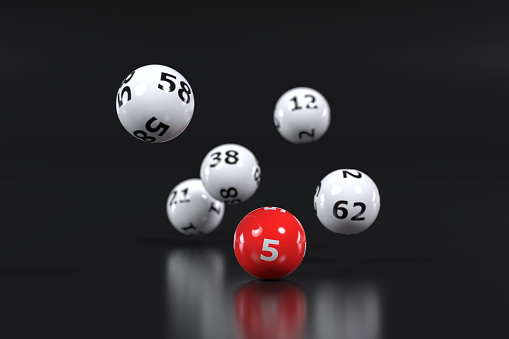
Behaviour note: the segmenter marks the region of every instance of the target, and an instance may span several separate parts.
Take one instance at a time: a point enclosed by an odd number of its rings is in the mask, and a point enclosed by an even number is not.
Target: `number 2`
[[[301,131],[299,134],[299,139],[303,139],[304,135],[305,136],[312,138],[314,137],[314,129],[312,128],[310,133],[306,131]]]
[[[267,251],[271,253],[271,256],[266,256],[262,254],[260,255],[260,259],[266,261],[272,261],[276,260],[278,256],[278,252],[276,248],[270,247],[270,245],[279,245],[279,240],[276,240],[264,238],[263,244],[262,251]]]

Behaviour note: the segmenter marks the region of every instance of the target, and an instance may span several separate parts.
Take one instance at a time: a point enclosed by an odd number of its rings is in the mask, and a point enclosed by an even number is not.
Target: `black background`
[[[308,302],[304,338],[373,338],[484,337],[506,333],[508,232],[507,205],[509,187],[507,157],[507,81],[509,77],[509,27],[506,6],[460,2],[295,1],[287,4],[273,2],[252,4],[223,2],[152,2],[99,4],[79,2],[26,2],[6,3],[1,13],[0,124],[2,215],[0,231],[0,335],[6,338],[128,338],[241,337],[242,327],[234,313],[233,294],[253,279],[237,263],[231,247],[234,228],[245,214],[261,206],[279,206],[295,214],[307,231],[308,249],[302,265],[283,281],[298,287]],[[185,179],[198,177],[201,160],[211,148],[226,142],[240,143],[255,153],[262,168],[262,183],[254,196],[240,205],[228,206],[220,228],[204,238],[187,238],[173,229],[166,216],[165,203],[171,188]],[[122,128],[115,111],[114,98],[121,81],[134,69],[152,63],[170,66],[184,75],[194,90],[196,106],[190,125],[178,138],[164,144],[146,144],[132,137]],[[378,185],[383,203],[378,219],[366,232],[353,236],[334,234],[318,224],[311,201],[317,184],[328,172],[341,168],[356,168],[368,174]],[[285,90],[300,86],[314,87],[328,99],[332,114],[330,129],[320,141],[306,145],[289,144],[275,130],[272,119],[274,103]],[[171,302],[179,293],[167,276],[171,260],[182,263],[182,276],[202,283],[188,292],[198,300]],[[364,325],[362,314],[348,308],[363,307],[363,283],[374,287],[377,296],[373,302],[378,325]],[[346,307],[345,313],[324,308],[320,291],[329,286],[330,307]],[[222,277],[211,291],[209,270]],[[220,273],[206,262],[217,256]],[[217,325],[203,326],[208,316]],[[199,302],[212,299],[210,309]],[[320,318],[328,311],[332,319]],[[339,319],[346,313],[354,318]]]

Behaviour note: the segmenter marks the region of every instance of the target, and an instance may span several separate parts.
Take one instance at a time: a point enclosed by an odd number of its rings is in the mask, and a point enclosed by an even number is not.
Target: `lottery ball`
[[[168,197],[166,206],[167,214],[170,222],[176,230],[185,235],[204,235],[209,233],[216,229],[221,222],[224,214],[225,208],[224,203],[213,198],[207,193],[200,179],[188,179],[180,183],[172,189]]]
[[[274,112],[274,123],[281,136],[288,141],[294,143],[308,143],[316,141],[322,137],[326,132],[330,124],[330,108],[328,103],[322,94],[312,88],[302,87],[298,87],[285,92],[277,101]]]
[[[150,143],[159,143],[168,141],[180,135],[190,123],[194,110],[194,94],[188,81],[177,71],[169,67],[161,65],[146,65],[133,71],[122,81],[116,97],[116,105],[118,117],[124,128],[133,136],[142,141]]]
[[[304,257],[306,249],[306,236],[303,227],[297,218],[289,212],[283,209],[275,207],[263,207],[255,210],[246,215],[237,226],[234,236],[234,253],[240,265],[250,274],[261,279],[273,280],[282,278],[293,272],[300,264]]]
[[[245,201],[251,197],[256,191],[260,183],[261,177],[261,170],[257,160],[252,152],[244,146],[236,144],[224,144],[214,148],[205,155],[200,168],[200,177],[207,192],[216,199],[229,204],[237,204]]]
[[[326,228],[336,233],[347,234],[356,234],[365,230],[373,224],[378,215],[380,208],[380,195],[377,187],[373,180],[363,172],[353,169],[340,169],[330,173],[323,178],[318,185],[314,197],[314,208],[318,219]]]

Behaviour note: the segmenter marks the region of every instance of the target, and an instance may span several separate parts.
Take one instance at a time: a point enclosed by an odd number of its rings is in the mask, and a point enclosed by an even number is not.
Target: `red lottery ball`
[[[249,273],[257,278],[271,280],[283,278],[293,272],[300,264],[305,254],[306,248],[306,236],[303,227],[297,218],[286,210],[276,207],[262,207],[251,212],[242,219],[236,229],[234,237],[234,251],[239,264]]]

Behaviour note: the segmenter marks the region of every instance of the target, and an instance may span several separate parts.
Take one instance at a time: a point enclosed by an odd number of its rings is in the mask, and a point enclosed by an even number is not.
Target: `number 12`
[[[305,107],[307,109],[315,109],[319,107],[315,104],[316,99],[313,95],[309,94],[307,94],[303,96],[305,97],[303,98],[310,98],[310,100]],[[303,107],[298,105],[297,96],[294,96],[289,100],[294,102],[295,106],[292,110],[292,111],[296,110],[303,109]]]

